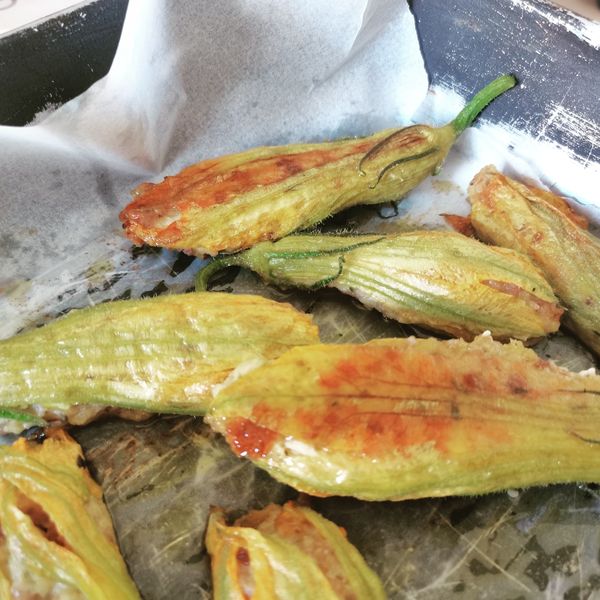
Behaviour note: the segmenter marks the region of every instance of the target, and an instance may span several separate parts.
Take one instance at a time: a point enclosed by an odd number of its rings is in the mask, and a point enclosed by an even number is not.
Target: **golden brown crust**
[[[236,155],[202,161],[185,169],[175,176],[166,177],[160,184],[144,183],[135,190],[133,200],[119,213],[127,236],[137,244],[144,242],[153,245],[167,247],[180,247],[176,244],[185,238],[184,226],[190,209],[206,209],[229,202],[241,195],[257,189],[276,185],[300,173],[332,163],[352,155],[362,155],[374,145],[372,141],[359,140],[339,146],[318,148],[315,144],[304,151],[300,145],[299,150],[286,153],[279,147],[258,149],[258,157],[236,165]]]

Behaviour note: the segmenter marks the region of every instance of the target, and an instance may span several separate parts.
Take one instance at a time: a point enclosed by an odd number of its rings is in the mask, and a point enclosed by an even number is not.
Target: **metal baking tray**
[[[349,537],[382,578],[390,598],[444,599],[449,598],[600,598],[600,491],[596,485],[559,485],[472,497],[374,503],[339,498],[313,499],[312,506],[346,529]],[[203,540],[209,506],[218,505],[235,512],[296,497],[297,493],[231,453],[225,443],[198,419],[164,416],[137,425],[116,420],[92,424],[74,432],[103,490],[127,564],[144,598],[148,600],[168,598],[210,598],[209,562]],[[576,135],[551,118],[556,105],[579,113],[600,132],[598,93],[600,78],[600,50],[593,40],[587,39],[579,18],[540,0],[415,0],[411,2],[426,64],[432,84],[452,83],[470,89],[479,81],[482,55],[490,73],[514,71],[528,82],[517,103],[495,103],[485,117],[496,123],[527,124],[528,132],[565,145],[577,156],[600,163],[600,147],[591,135]],[[88,7],[86,19],[78,9],[39,28],[0,39],[0,75],[8,88],[0,99],[0,118],[4,124],[24,124],[49,101],[63,103],[107,72],[115,49],[127,2],[123,0],[99,0]],[[333,292],[284,294],[261,286],[252,275],[231,273],[218,283],[218,289],[254,292],[291,302],[314,315],[326,341],[359,341],[376,337],[412,334],[415,330],[394,324]],[[123,288],[124,281],[91,290],[97,300],[188,290],[192,283],[195,262],[187,256],[162,251],[157,266],[156,253],[140,251],[128,257],[143,269],[152,268],[154,281],[147,289]],[[573,368],[587,368],[593,360],[575,341],[559,336],[535,348]],[[71,37],[56,37],[68,19]],[[361,210],[345,214],[345,220],[361,220]],[[64,55],[69,57],[69,71],[63,70]],[[95,62],[90,76],[88,53]]]

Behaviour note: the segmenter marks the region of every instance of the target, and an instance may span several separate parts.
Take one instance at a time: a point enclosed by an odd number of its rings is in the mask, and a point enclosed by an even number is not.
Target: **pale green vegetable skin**
[[[240,549],[246,550],[248,559],[248,570],[253,588],[251,596],[254,600],[340,600],[341,596],[334,590],[326,574],[313,555],[309,554],[277,531],[266,533],[248,526],[226,525],[221,512],[214,512],[210,517],[207,532],[207,547],[212,559],[214,600],[243,600],[249,597],[245,588],[246,582],[239,575],[237,559]],[[355,547],[349,542],[336,525],[309,508],[287,505],[285,509],[297,511],[314,529],[312,537],[329,546],[339,564],[341,572],[336,575],[344,580],[345,598],[351,597],[357,600],[384,600],[386,596],[381,582],[375,573],[371,570]]]
[[[552,290],[540,271],[527,257],[515,251],[487,246],[475,240],[454,232],[434,231],[417,231],[402,234],[350,236],[346,235],[294,235],[275,242],[264,242],[242,253],[220,257],[199,272],[197,289],[206,289],[209,279],[217,269],[236,264],[254,270],[267,282],[286,288],[292,287],[315,288],[328,286],[355,297],[365,305],[403,323],[418,324],[457,336],[469,338],[489,330],[498,338],[526,339],[543,336],[558,329],[562,311]]]
[[[113,302],[75,311],[45,326],[0,342],[0,408],[27,408],[37,404],[45,409],[66,411],[72,405],[89,404],[163,412],[202,414],[211,398],[214,385],[221,383],[233,369],[246,362],[274,358],[290,347],[318,342],[318,332],[310,318],[287,305],[255,296],[195,293],[165,296],[142,300]]]

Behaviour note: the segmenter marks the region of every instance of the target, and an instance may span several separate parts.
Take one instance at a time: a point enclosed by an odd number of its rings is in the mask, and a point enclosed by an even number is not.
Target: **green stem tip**
[[[517,78],[513,75],[503,75],[494,80],[477,93],[467,104],[452,122],[455,131],[457,136],[461,134],[465,129],[471,125],[474,120],[485,107],[494,99],[517,84]]]

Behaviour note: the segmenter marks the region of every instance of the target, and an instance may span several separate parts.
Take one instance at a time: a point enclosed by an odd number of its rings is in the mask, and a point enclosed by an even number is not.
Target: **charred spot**
[[[46,437],[46,431],[44,427],[38,426],[32,426],[23,431],[19,436],[25,439],[29,442],[33,442],[41,444],[45,441]]]
[[[87,469],[88,467],[88,463],[85,458],[81,455],[78,455],[76,463],[78,468]]]
[[[55,523],[41,505],[19,492],[17,500],[17,507],[21,512],[29,517],[34,525],[44,536],[47,540],[69,550],[71,550],[65,539],[60,533]]]

